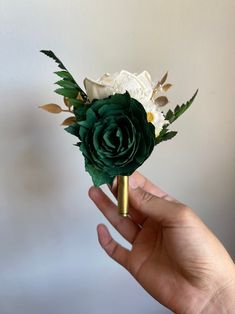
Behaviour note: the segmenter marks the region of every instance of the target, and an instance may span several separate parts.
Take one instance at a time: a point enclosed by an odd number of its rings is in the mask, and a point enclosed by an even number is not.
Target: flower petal
[[[98,83],[87,78],[85,78],[84,83],[85,88],[89,99],[91,101],[94,99],[102,99],[114,94],[114,90],[113,90],[112,86],[106,86],[102,84]]]

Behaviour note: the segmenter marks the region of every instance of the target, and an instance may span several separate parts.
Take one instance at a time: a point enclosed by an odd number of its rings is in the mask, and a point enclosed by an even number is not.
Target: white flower
[[[168,124],[162,112],[158,110],[158,107],[151,99],[153,95],[153,85],[150,74],[146,71],[144,71],[138,75],[130,73],[124,70],[119,73],[110,74],[106,73],[96,81],[85,78],[84,83],[85,88],[89,99],[91,101],[94,99],[102,99],[115,94],[118,93],[122,94],[128,91],[131,97],[135,99],[140,102],[143,106],[147,114],[147,120],[152,123],[155,127],[155,134],[157,138],[162,129],[165,124]]]
[[[157,137],[160,133],[163,128],[163,126],[169,123],[165,118],[162,112],[158,110],[156,105],[151,101],[150,101],[144,105],[144,108],[147,114],[147,120],[153,124],[155,128],[155,136]]]
[[[91,80],[87,78],[84,80],[84,84],[89,100],[91,101],[94,99],[101,99],[117,93],[124,93],[128,91],[131,97],[136,99],[143,105],[151,99],[153,91],[153,88],[150,74],[146,71],[144,71],[138,75],[130,73],[124,70],[119,73],[109,74],[105,74],[100,78],[96,81]]]

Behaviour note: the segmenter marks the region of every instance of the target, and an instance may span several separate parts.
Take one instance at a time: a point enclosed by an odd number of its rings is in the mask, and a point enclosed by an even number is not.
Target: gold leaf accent
[[[80,92],[79,92],[76,98],[78,100],[84,101],[83,100],[83,99]]]
[[[75,121],[76,123],[76,119],[75,116],[73,116],[66,118],[61,124],[61,125],[68,126],[74,123]]]
[[[161,107],[165,106],[168,102],[169,102],[167,97],[163,96],[159,96],[161,97],[158,97],[154,100],[155,104],[156,104]]]
[[[153,100],[156,99],[158,94],[158,90],[154,89],[152,94],[151,99],[151,100],[155,101]]]
[[[62,108],[58,105],[56,104],[45,104],[47,105],[42,105],[38,107],[48,112],[52,113],[57,114],[61,112],[62,112]]]
[[[64,103],[66,106],[66,107],[70,108],[72,106],[70,102],[68,97],[64,97]]]
[[[154,86],[153,90],[153,94],[157,94],[161,88],[161,84],[158,80],[158,83]]]
[[[164,86],[162,87],[164,92],[166,92],[174,85],[170,84],[164,84],[166,85],[162,85]]]
[[[160,84],[163,85],[166,81],[168,76],[168,72],[167,71],[160,81]]]
[[[157,83],[153,89],[153,94],[156,94],[154,95],[152,96],[156,96],[157,92],[161,91],[163,87],[162,85],[166,82],[168,76],[168,72],[167,71],[160,81],[157,82]]]

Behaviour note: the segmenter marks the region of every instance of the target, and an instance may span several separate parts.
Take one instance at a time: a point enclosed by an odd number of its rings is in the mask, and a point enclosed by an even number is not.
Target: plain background
[[[234,258],[235,255],[234,202],[235,173],[234,169],[235,147],[234,141],[235,93],[235,18],[235,0],[170,0],[95,0],[63,0],[0,0],[0,101],[0,296],[0,314],[63,314],[170,313],[146,293],[125,270],[109,259],[98,245],[96,234],[96,225],[105,220],[88,198],[87,191],[92,182],[89,175],[85,173],[81,153],[74,145],[77,139],[65,132],[59,123],[67,116],[49,114],[38,109],[39,105],[51,102],[62,104],[62,99],[53,92],[57,78],[52,72],[58,70],[54,62],[39,53],[39,49],[51,49],[60,57],[81,84],[84,77],[96,78],[106,72],[113,72],[125,69],[131,72],[149,71],[156,81],[169,69],[169,81],[175,85],[169,93],[172,107],[189,99],[198,87],[199,93],[194,104],[174,126],[179,132],[175,140],[159,145],[140,171],[175,197],[191,206],[218,236]],[[116,233],[112,230],[113,235],[120,239]]]

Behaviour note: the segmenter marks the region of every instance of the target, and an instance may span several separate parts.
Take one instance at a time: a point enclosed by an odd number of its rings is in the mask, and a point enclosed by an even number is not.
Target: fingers
[[[137,171],[136,171],[130,176],[129,177],[129,183],[134,189],[138,187],[139,187],[150,193],[159,197],[164,197],[168,195],[167,193],[162,190],[141,174]],[[117,178],[114,179],[113,185],[111,189],[113,193],[117,192]]]
[[[156,221],[164,226],[164,224],[169,225],[174,225],[185,212],[187,208],[183,204],[162,198],[152,194],[146,191],[139,187],[134,188],[130,187],[129,191],[129,195],[130,201],[133,207],[137,210],[141,212],[142,214],[152,218]]]
[[[96,205],[101,211],[103,214],[120,234],[129,242],[132,244],[136,238],[140,230],[140,227],[133,222],[133,221],[128,218],[123,217],[118,214],[118,210],[117,207],[101,189],[93,187],[91,187],[89,191],[89,195]]]
[[[178,209],[183,207],[182,205],[174,199],[139,173],[137,172],[131,175],[129,179],[130,187],[129,191],[130,199],[130,204],[129,208],[130,218],[121,217],[118,213],[117,206],[106,196],[102,190],[92,187],[89,192],[91,198],[104,215],[125,239],[131,243],[133,243],[141,229],[141,226],[145,221],[147,217],[151,217],[158,221],[158,222],[170,219],[172,221],[172,217],[178,213]],[[111,190],[116,197],[117,194],[117,181],[115,180]],[[147,200],[151,198],[151,202]]]
[[[158,197],[163,198],[169,201],[173,201],[177,202],[174,198],[170,196],[165,192],[155,185],[149,180],[138,172],[136,170],[129,178],[129,185],[131,190],[131,188],[135,189],[139,187],[145,191],[157,196]],[[130,200],[129,213],[132,219],[136,224],[141,225],[145,222],[146,218],[147,218],[146,213],[138,211],[138,207],[136,207]],[[115,197],[117,197],[117,184],[118,186],[117,178],[115,178],[113,185],[110,189]]]
[[[97,226],[98,239],[101,246],[111,258],[120,264],[127,269],[128,269],[128,260],[130,252],[115,241],[111,236],[106,226],[102,224],[101,224]]]
[[[138,172],[136,170],[129,178],[129,183],[132,188],[135,189],[139,187],[145,191],[150,193],[158,197],[163,198],[170,200],[174,200],[173,197],[170,196],[165,192],[145,177]]]

